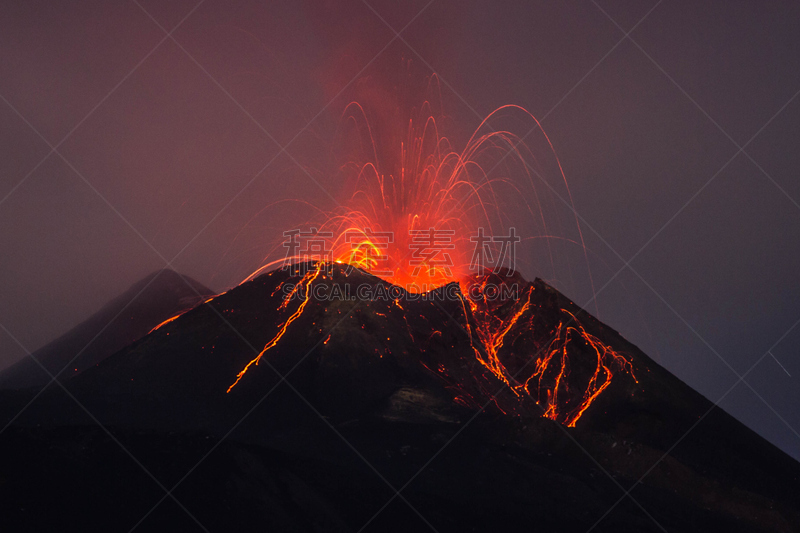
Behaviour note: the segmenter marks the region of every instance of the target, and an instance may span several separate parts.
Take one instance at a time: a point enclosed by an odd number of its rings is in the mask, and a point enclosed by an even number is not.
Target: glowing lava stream
[[[543,416],[573,427],[596,398],[610,385],[614,366],[636,379],[631,363],[623,356],[586,331],[571,311],[561,309],[569,318],[566,323],[562,320],[557,327],[549,346],[543,351],[545,355],[527,363],[513,375],[500,360],[499,353],[511,331],[517,329],[511,337],[511,342],[527,334],[533,333],[531,324],[519,321],[530,308],[534,287],[530,286],[523,303],[504,320],[499,320],[487,309],[481,309],[478,302],[461,298],[469,341],[478,361],[508,386],[518,398],[523,393],[533,398],[537,404],[541,404],[543,391],[545,396],[545,408]],[[559,403],[559,392],[569,393],[566,379],[569,373],[569,346],[575,337],[583,341],[596,354],[596,367],[586,386],[579,404],[573,408]],[[553,372],[551,365],[556,360],[557,373],[551,388],[543,387],[543,381],[548,371]],[[469,301],[475,324],[474,329],[469,322],[465,301]],[[533,371],[526,377],[520,376],[533,363]],[[536,389],[532,392],[530,383],[536,380]],[[473,341],[473,334],[480,342],[480,348]]]
[[[570,311],[562,309],[570,318],[567,325],[563,320],[558,326],[554,337],[544,357],[537,359],[534,372],[521,387],[531,396],[530,383],[533,378],[538,378],[536,393],[537,403],[540,402],[542,391],[542,380],[554,357],[558,354],[560,366],[554,387],[546,390],[546,409],[543,415],[557,421],[561,416],[561,407],[558,402],[558,395],[562,382],[569,371],[569,358],[568,347],[575,335],[591,347],[597,358],[595,370],[586,387],[579,405],[564,413],[562,422],[573,428],[577,421],[594,401],[611,383],[613,375],[612,366],[617,366],[620,371],[627,372],[637,382],[632,365],[624,356],[605,344],[596,337],[587,332]],[[567,392],[566,382],[563,388]]]
[[[194,308],[189,308],[184,310],[177,314],[165,320],[153,328],[148,332],[148,335],[159,329],[169,323],[174,321],[187,312],[192,310]],[[198,307],[211,301],[218,296],[213,296],[203,301],[203,302],[196,306]]]
[[[478,361],[495,375],[508,385],[515,395],[519,396],[518,386],[511,383],[516,381],[508,372],[498,356],[498,352],[503,345],[506,336],[517,323],[519,319],[530,307],[530,299],[533,289],[528,290],[527,301],[508,319],[503,322],[497,328],[492,328],[489,320],[484,321],[477,319],[478,305],[476,301],[468,300],[476,322],[475,333],[485,350],[487,358],[484,357],[482,351],[473,343],[473,329],[469,322],[464,296],[459,295],[464,312],[466,329],[473,350]]]
[[[258,365],[261,358],[267,351],[276,346],[285,333],[290,324],[296,320],[303,312],[311,296],[310,286],[317,278],[324,269],[326,265],[322,262],[318,262],[313,270],[305,274],[302,279],[285,298],[278,310],[284,309],[300,289],[304,297],[301,303],[292,315],[283,324],[279,325],[279,331],[272,340],[268,342],[259,354],[252,360],[238,373],[235,382],[229,386],[226,392],[230,392],[233,388],[241,379],[253,364]]]

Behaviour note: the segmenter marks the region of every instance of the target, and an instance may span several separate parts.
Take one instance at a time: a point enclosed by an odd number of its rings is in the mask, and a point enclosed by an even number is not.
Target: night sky
[[[398,99],[412,99],[433,72],[438,73],[442,104],[453,140],[464,139],[486,115],[503,104],[520,104],[542,121],[563,166],[586,243],[590,279],[582,250],[561,246],[554,262],[536,260],[539,248],[526,249],[519,268],[527,278],[542,277],[594,313],[695,389],[795,457],[800,459],[800,356],[800,249],[800,5],[796,2],[583,1],[579,2],[348,2],[242,3],[144,0],[137,2],[5,2],[0,14],[0,369],[53,340],[146,274],[168,265],[219,291],[230,288],[258,266],[293,214],[264,207],[276,200],[301,197],[329,210],[344,191],[334,176],[337,126],[344,107],[368,87]],[[564,225],[564,238],[574,238],[574,228]]]

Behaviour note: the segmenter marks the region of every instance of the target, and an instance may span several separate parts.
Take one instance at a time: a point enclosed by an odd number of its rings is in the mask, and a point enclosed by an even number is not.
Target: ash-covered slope
[[[83,371],[143,336],[158,324],[180,311],[191,307],[214,293],[199,282],[168,269],[164,269],[153,273],[132,285],[128,290],[112,300],[101,309],[83,322],[55,340],[33,353],[34,357],[53,375],[60,373],[71,360],[76,359],[58,379],[66,379]],[[51,379],[31,358],[26,357],[0,373],[0,389],[20,389],[45,386]]]
[[[800,468],[796,462],[696,393],[621,337],[540,280],[524,284],[523,299],[474,308],[466,304],[457,284],[444,287],[424,300],[405,297],[377,277],[336,266],[331,275],[314,283],[342,289],[337,298],[322,290],[286,328],[278,343],[227,392],[243,368],[278,334],[303,300],[295,300],[282,308],[283,296],[300,278],[292,271],[275,271],[244,284],[180,316],[67,383],[68,389],[109,433],[60,391],[41,395],[0,438],[0,496],[6,521],[58,528],[62,516],[72,524],[128,530],[141,520],[141,530],[198,526],[181,505],[209,530],[360,531],[436,530],[441,531],[492,531],[509,527],[548,531],[612,531],[799,531]],[[558,406],[566,412],[580,403],[599,363],[595,345],[608,347],[632,365],[630,374],[621,366],[572,428],[546,417],[556,378],[560,378]],[[488,313],[507,325],[518,314],[496,356],[509,371],[505,378],[489,369],[489,351],[476,330],[480,313]],[[567,372],[539,373],[536,388],[518,389],[553,346],[570,359]],[[582,332],[567,344],[552,344],[569,326],[579,324]],[[169,496],[149,513],[165,494],[153,479],[172,492],[180,506]],[[87,511],[85,501],[103,501]]]

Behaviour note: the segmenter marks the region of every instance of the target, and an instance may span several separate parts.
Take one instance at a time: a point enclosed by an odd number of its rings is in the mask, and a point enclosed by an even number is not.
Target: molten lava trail
[[[264,354],[271,349],[276,346],[291,324],[302,315],[311,297],[311,285],[320,275],[326,267],[326,263],[318,262],[313,269],[305,274],[300,281],[284,299],[278,309],[280,310],[286,308],[291,301],[295,298],[298,293],[302,295],[302,300],[298,307],[283,324],[279,325],[279,331],[264,347],[259,354],[244,367],[237,375],[236,379],[227,390],[228,393],[237,385],[242,378],[253,365],[257,365]]]

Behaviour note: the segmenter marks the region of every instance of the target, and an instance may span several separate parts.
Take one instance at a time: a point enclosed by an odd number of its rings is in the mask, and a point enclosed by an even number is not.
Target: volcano
[[[669,373],[617,333],[540,279],[528,282],[514,272],[490,273],[414,295],[351,265],[307,263],[262,274],[217,297],[193,290],[201,303],[44,392],[2,391],[2,416],[13,421],[0,436],[0,520],[12,530],[102,530],[311,531],[494,531],[506,528],[557,531],[800,531],[800,465]],[[487,286],[510,290],[503,297],[487,298]]]
[[[63,379],[73,376],[94,365],[143,336],[158,324],[179,312],[192,307],[214,293],[209,288],[190,278],[168,269],[163,269],[146,276],[79,325],[32,354],[41,366],[31,358],[25,358],[0,373],[0,388],[11,389],[20,389],[45,386],[52,378],[46,374],[55,375],[64,370],[59,378]]]

